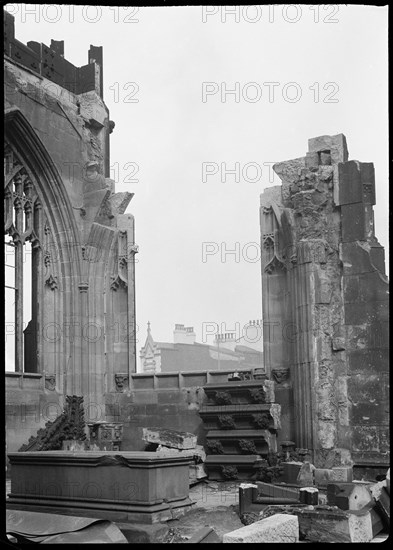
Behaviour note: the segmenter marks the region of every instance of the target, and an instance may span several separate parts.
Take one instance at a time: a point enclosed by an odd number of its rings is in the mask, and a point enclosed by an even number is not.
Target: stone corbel
[[[128,373],[115,373],[115,383],[116,391],[119,392],[123,392],[128,389],[129,385],[129,377]]]
[[[287,369],[272,369],[272,374],[273,378],[276,383],[280,384],[284,382],[289,378],[289,374],[290,374],[289,368],[285,368]]]
[[[55,374],[51,374],[49,375],[45,375],[45,389],[50,391],[54,391],[56,388],[56,376]]]

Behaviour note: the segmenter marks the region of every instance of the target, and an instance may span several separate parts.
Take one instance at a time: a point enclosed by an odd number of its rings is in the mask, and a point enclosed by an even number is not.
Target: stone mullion
[[[16,288],[15,293],[15,372],[23,372],[23,284],[23,242],[17,237],[15,244],[15,284]],[[15,213],[15,226],[18,236],[22,235],[23,231],[23,220],[24,212],[22,198],[23,185],[21,177],[15,177],[15,189],[16,197],[14,201]]]
[[[42,372],[42,366],[41,362],[42,354],[42,311],[39,309],[43,307],[43,252],[41,244],[44,240],[42,204],[36,199],[33,212],[33,226],[35,234],[37,235],[40,246],[32,248],[32,318],[34,321],[35,339],[36,345],[35,349],[36,355],[36,372]]]
[[[5,227],[5,231],[7,231],[12,224],[13,215],[13,194],[9,184],[5,189],[4,198],[4,215]]]

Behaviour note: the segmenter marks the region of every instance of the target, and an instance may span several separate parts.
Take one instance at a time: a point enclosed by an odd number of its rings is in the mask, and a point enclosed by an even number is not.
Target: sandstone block
[[[142,440],[151,443],[156,443],[168,447],[179,449],[195,449],[197,442],[197,437],[191,433],[168,429],[160,428],[143,428]]]
[[[270,542],[275,543],[279,542],[290,543],[294,543],[299,541],[299,526],[298,517],[285,514],[276,514],[274,515],[223,535],[223,543],[266,543]]]

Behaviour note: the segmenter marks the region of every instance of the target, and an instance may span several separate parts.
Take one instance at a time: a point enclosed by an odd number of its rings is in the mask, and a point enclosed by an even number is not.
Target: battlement
[[[51,40],[50,46],[30,40],[26,46],[15,38],[15,24],[14,17],[4,9],[4,54],[13,61],[33,72],[53,82],[71,92],[78,95],[86,92],[95,91],[103,100],[103,48],[91,45],[88,54],[88,64],[81,67],[76,67],[64,58],[64,41]]]

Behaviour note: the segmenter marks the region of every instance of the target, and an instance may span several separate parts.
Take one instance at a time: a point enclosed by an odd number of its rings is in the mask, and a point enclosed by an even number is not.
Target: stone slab
[[[294,543],[299,542],[299,523],[297,517],[285,514],[275,514],[275,515],[256,522],[231,532],[223,535],[223,543],[266,543],[270,542],[275,543],[279,542],[290,543]]]
[[[168,429],[151,427],[152,428],[143,428],[142,440],[151,443],[156,443],[163,446],[173,448],[184,450],[185,449],[194,449],[197,444],[197,436],[191,433]]]

